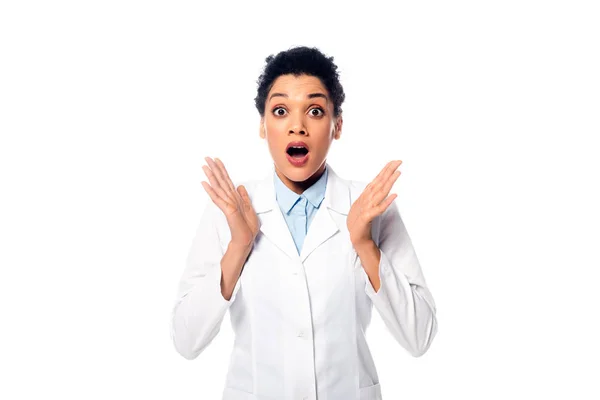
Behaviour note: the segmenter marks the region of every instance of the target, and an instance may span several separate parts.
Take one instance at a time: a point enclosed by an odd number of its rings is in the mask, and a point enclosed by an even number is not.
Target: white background
[[[371,1],[360,6],[322,2],[215,3],[217,2],[117,1],[4,1],[0,7],[0,251],[1,371],[0,399],[220,399],[233,338],[227,314],[218,337],[194,362],[177,355],[169,335],[170,314],[187,253],[203,207],[209,199],[202,187],[204,156],[221,157],[235,181],[264,177],[272,161],[264,141],[258,137],[258,114],[252,102],[265,57],[295,45],[317,46],[339,65],[346,94],[342,139],[334,143],[327,160],[344,179],[371,180],[390,159],[403,159],[402,174],[392,189],[438,307],[439,332],[427,354],[415,359],[394,342],[375,312],[368,337],[379,373],[384,399],[597,399],[600,349],[598,274],[600,265],[598,136],[600,132],[600,15],[592,1],[423,1],[390,5]]]

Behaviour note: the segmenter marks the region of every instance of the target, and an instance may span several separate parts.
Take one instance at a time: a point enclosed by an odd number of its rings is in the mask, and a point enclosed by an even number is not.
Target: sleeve
[[[380,286],[379,291],[375,291],[364,269],[362,269],[366,279],[365,289],[367,294],[393,336],[412,356],[419,357],[426,352],[437,332],[436,306],[433,298],[427,286],[418,260],[410,238],[398,210],[397,206],[394,201],[381,216],[378,238],[378,244],[381,254],[379,268]]]
[[[171,312],[171,337],[177,352],[187,359],[191,360],[196,358],[210,343],[218,333],[226,312],[234,301],[240,286],[240,278],[236,284],[232,296],[228,302],[222,295],[220,283],[222,273],[220,263],[224,253],[217,229],[217,218],[221,210],[209,199],[202,215],[188,255],[184,272],[179,283],[176,300]]]

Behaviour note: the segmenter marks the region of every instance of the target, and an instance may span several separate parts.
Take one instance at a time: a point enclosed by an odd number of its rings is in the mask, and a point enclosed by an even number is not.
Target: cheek
[[[266,134],[273,137],[278,136],[284,131],[285,127],[282,121],[280,120],[270,119],[270,118],[265,121],[265,126],[264,124]]]
[[[286,135],[282,134],[281,127],[277,123],[273,123],[267,122],[265,125],[265,137],[268,146],[271,151],[275,151],[283,146],[287,146],[287,143],[283,144],[282,141],[286,140]]]
[[[328,143],[333,136],[334,128],[330,121],[326,121],[315,121],[315,123],[309,126],[309,131],[313,137],[313,139],[322,144]]]
[[[327,132],[331,132],[331,129],[333,126],[332,120],[329,118],[325,118],[323,119],[312,119],[308,122],[307,123],[310,128],[316,133],[322,134]]]

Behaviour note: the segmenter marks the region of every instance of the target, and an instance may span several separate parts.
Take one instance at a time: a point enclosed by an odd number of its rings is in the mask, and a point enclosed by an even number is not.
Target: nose
[[[297,133],[302,134],[306,134],[306,130],[304,124],[302,116],[296,116],[295,118],[291,119],[291,124],[289,128],[289,132],[290,134]]]

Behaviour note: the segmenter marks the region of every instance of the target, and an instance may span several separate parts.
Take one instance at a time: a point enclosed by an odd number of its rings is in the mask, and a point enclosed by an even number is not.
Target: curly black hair
[[[263,72],[257,81],[258,87],[255,99],[255,105],[261,117],[264,117],[266,100],[268,94],[275,80],[281,75],[290,74],[297,76],[304,74],[319,78],[328,91],[334,106],[334,116],[336,117],[340,115],[342,111],[341,106],[345,98],[345,93],[339,79],[338,67],[334,63],[334,57],[328,57],[315,47],[311,48],[304,46],[297,46],[280,52],[276,55],[269,55],[266,59],[266,65]]]

